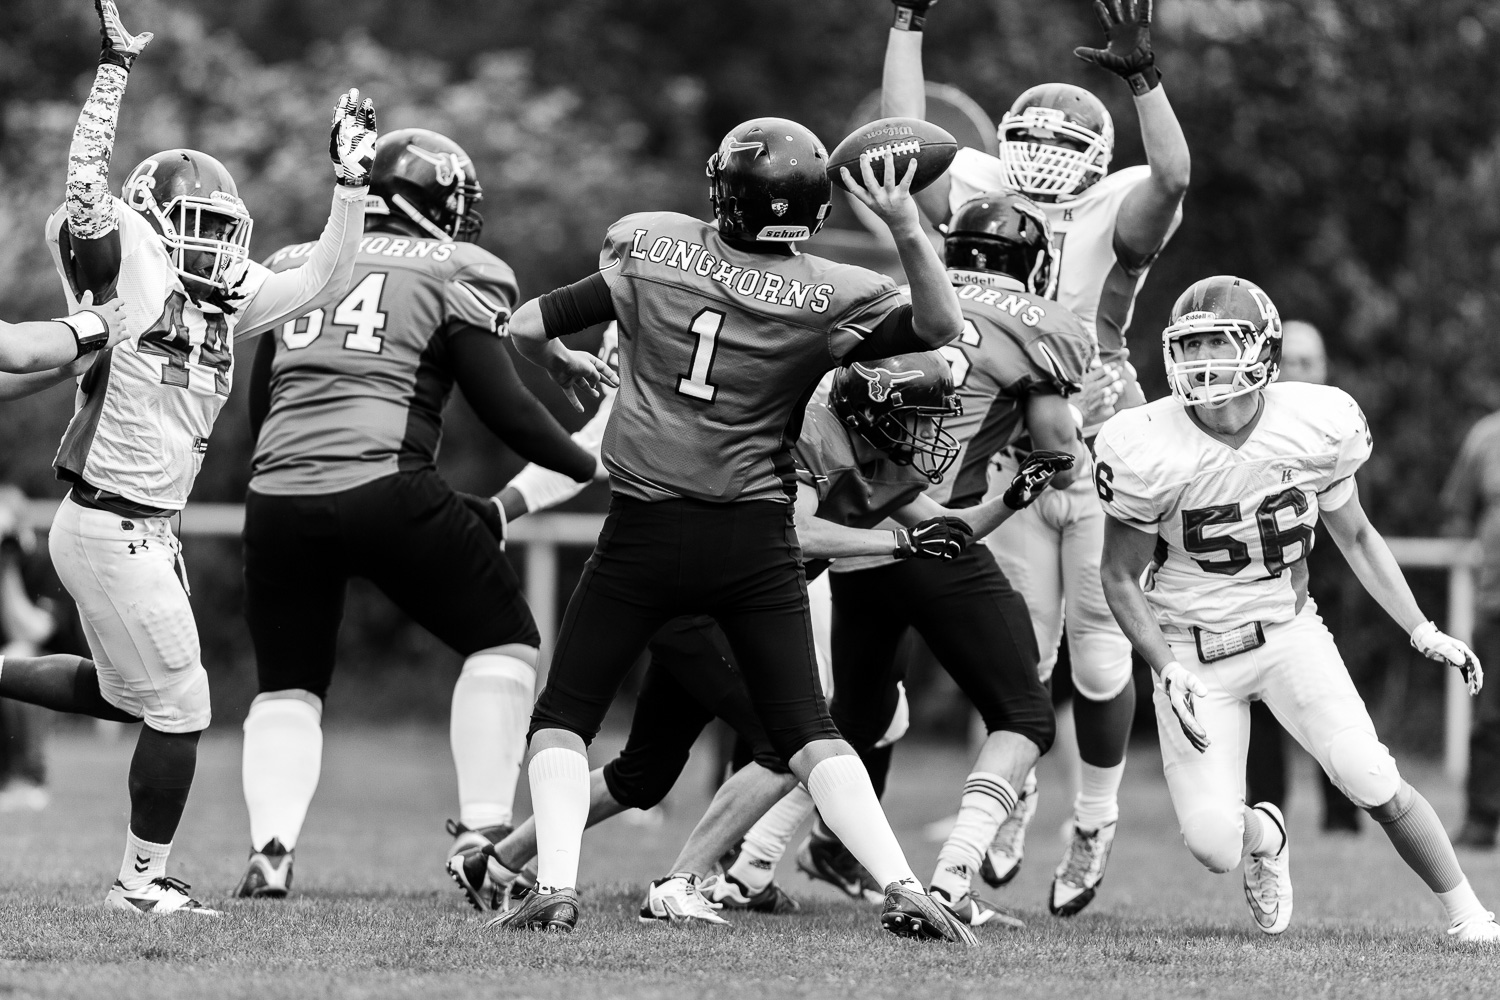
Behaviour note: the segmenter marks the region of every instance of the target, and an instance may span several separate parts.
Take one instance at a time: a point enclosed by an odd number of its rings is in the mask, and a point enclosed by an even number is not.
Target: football
[[[876,181],[883,182],[884,157],[888,151],[893,154],[896,177],[903,177],[913,156],[919,164],[911,188],[914,193],[930,185],[947,170],[958,150],[958,143],[952,135],[937,125],[915,118],[889,117],[867,124],[846,137],[831,154],[828,172],[831,181],[844,187],[840,169],[847,167],[856,184],[861,182],[860,162],[869,158]]]

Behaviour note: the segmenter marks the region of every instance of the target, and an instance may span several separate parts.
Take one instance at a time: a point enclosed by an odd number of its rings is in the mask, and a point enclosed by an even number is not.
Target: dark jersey
[[[1077,317],[1061,304],[1026,293],[962,283],[958,293],[965,320],[960,340],[941,349],[950,365],[963,408],[962,416],[948,418],[943,426],[961,445],[960,456],[944,480],[928,489],[928,496],[947,507],[968,507],[979,503],[985,494],[988,462],[994,453],[1012,443],[1024,430],[1025,402],[1030,395],[1045,393],[1069,395],[1077,391],[1094,352],[1093,341]]]
[[[600,261],[620,327],[620,387],[603,441],[603,457],[614,491],[649,502],[684,497],[708,501],[791,500],[795,478],[791,453],[803,407],[818,379],[869,337],[903,303],[891,280],[875,272],[810,256],[751,252],[727,244],[711,224],[675,213],[645,213],[625,217],[609,229]]]
[[[849,527],[868,528],[876,526],[890,514],[915,500],[930,485],[928,479],[911,466],[894,463],[878,453],[874,460],[862,464],[858,459],[850,432],[824,402],[814,401],[807,406],[801,434],[795,446],[797,478],[817,489],[819,500],[817,517]]]
[[[349,290],[333,307],[313,311],[266,335],[278,339],[270,373],[270,407],[257,439],[250,489],[269,495],[309,495],[339,492],[394,473],[434,467],[442,426],[442,410],[454,382],[446,345],[447,334],[461,327],[478,327],[503,337],[518,292],[512,270],[492,254],[475,245],[371,233],[363,238]],[[267,263],[274,272],[296,266],[313,244],[282,248]]]

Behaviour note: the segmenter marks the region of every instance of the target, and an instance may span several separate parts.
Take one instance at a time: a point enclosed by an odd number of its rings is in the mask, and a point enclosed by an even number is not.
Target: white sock
[[[450,719],[450,743],[457,777],[460,805],[460,822],[472,829],[511,823],[514,795],[525,750],[525,741],[534,699],[535,667],[514,656],[485,651],[468,657],[453,691]]]
[[[814,808],[813,800],[805,789],[799,784],[766,812],[746,834],[741,852],[728,873],[755,893],[763,889],[774,879],[774,872],[796,832]]]
[[[1464,878],[1455,888],[1446,892],[1434,893],[1447,913],[1450,925],[1454,925],[1474,919],[1487,919],[1488,912],[1479,900],[1468,880]]]
[[[1255,807],[1245,807],[1245,818],[1242,851],[1242,856],[1273,857],[1281,851],[1285,843],[1285,835],[1279,824],[1267,813]]]
[[[1123,776],[1124,760],[1112,767],[1100,767],[1081,761],[1079,789],[1075,798],[1074,817],[1078,827],[1086,831],[1095,831],[1119,819],[1118,792]]]
[[[127,829],[126,849],[118,878],[125,888],[133,890],[141,888],[157,878],[164,876],[166,864],[172,844],[158,844],[140,839]]]
[[[539,886],[545,891],[576,887],[582,834],[586,826],[590,799],[590,777],[587,757],[576,751],[559,746],[540,750],[532,759],[528,770],[537,842],[537,865]]]
[[[829,757],[814,766],[808,777],[807,788],[824,821],[881,887],[895,882],[916,888],[920,887],[882,810],[862,761],[852,754]]]
[[[956,822],[952,831],[941,849],[932,881],[933,888],[941,889],[954,901],[968,893],[972,876],[980,867],[985,853],[990,846],[1000,825],[1015,807],[1017,795],[1009,780],[993,773],[974,772],[967,777]]]
[[[296,692],[294,697],[268,697],[262,694],[255,699],[243,725],[242,782],[249,817],[252,847],[260,851],[275,837],[289,850],[294,848],[320,778],[323,735],[321,729],[321,700],[307,692]]]

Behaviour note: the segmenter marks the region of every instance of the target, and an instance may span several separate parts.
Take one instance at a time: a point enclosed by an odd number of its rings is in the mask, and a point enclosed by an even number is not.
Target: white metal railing
[[[529,515],[511,525],[508,546],[525,549],[524,591],[543,640],[542,658],[544,664],[559,626],[558,598],[558,555],[560,547],[593,547],[603,523],[602,514],[544,513]],[[1447,571],[1447,632],[1462,641],[1471,642],[1475,623],[1477,570],[1482,558],[1478,543],[1467,539],[1418,538],[1387,538],[1398,563],[1410,569],[1439,569]],[[1446,671],[1444,761],[1446,773],[1462,778],[1467,766],[1468,736],[1471,723],[1471,702],[1458,670]],[[243,529],[244,509],[240,504],[194,503],[183,511],[180,530],[183,535],[238,536]],[[57,509],[57,500],[31,500],[27,514],[34,529],[45,532]],[[1500,683],[1500,663],[1492,671],[1496,683]]]

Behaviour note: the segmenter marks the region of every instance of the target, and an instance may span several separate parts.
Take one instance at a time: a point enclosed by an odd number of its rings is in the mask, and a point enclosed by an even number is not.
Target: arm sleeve
[[[111,290],[121,262],[118,207],[109,190],[108,177],[119,111],[129,74],[122,67],[106,64],[99,66],[93,86],[78,119],[69,149],[65,204],[66,222],[61,240],[69,278],[77,295],[92,289],[98,298],[105,289]]]
[[[568,335],[617,318],[610,289],[602,272],[596,272],[587,278],[544,294],[538,300],[546,336],[550,339]]]
[[[1479,497],[1479,461],[1481,425],[1476,425],[1468,433],[1440,494],[1440,502],[1446,519],[1445,532],[1451,535],[1467,536],[1472,534],[1474,516]]]
[[[256,441],[270,408],[270,386],[271,372],[277,341],[276,336],[262,337],[257,345],[249,376],[248,399],[248,411],[252,442]]]
[[[1121,522],[1148,533],[1157,534],[1162,514],[1149,486],[1118,452],[1107,424],[1095,441],[1095,487],[1105,512]]]
[[[1335,510],[1347,503],[1354,493],[1354,474],[1370,457],[1372,450],[1372,437],[1364,414],[1352,397],[1341,394],[1344,398],[1337,404],[1341,432],[1338,457],[1329,484],[1319,492],[1319,507],[1324,510]]]
[[[889,309],[882,319],[859,340],[855,342],[853,348],[839,358],[841,364],[881,359],[903,354],[930,351],[932,347],[914,333],[912,305],[903,303]]]
[[[346,290],[352,275],[354,263],[363,234],[364,204],[367,188],[336,185],[330,215],[319,239],[302,265],[268,275],[245,304],[235,331],[236,340],[263,332],[327,303]]]
[[[464,325],[448,334],[448,345],[453,364],[453,374],[467,401],[484,424],[522,458],[566,474],[577,481],[587,483],[593,479],[598,460],[577,445],[521,380],[515,369],[503,340],[490,330],[470,325]]]
[[[556,506],[582,492],[588,484],[534,464],[529,464],[507,484],[519,493],[526,505],[526,512],[532,513]],[[596,413],[584,427],[572,435],[573,441],[597,459],[601,451],[603,434],[610,415],[615,393],[609,390],[604,397]]]

